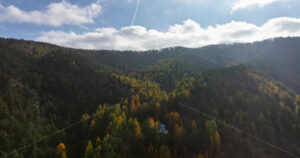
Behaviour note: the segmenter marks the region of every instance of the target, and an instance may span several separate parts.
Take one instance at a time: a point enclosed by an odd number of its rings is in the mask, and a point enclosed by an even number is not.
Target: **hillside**
[[[300,124],[299,117],[300,95],[299,46],[300,38],[279,38],[250,44],[214,45],[195,49],[179,47],[141,52],[104,50],[85,50],[65,48],[44,43],[11,39],[0,39],[0,156],[5,156],[11,152],[80,120],[81,122],[42,141],[29,146],[23,150],[13,153],[8,157],[67,157],[71,158],[88,157],[165,157],[196,157],[201,158],[224,157],[255,157],[259,158],[270,157],[276,158],[291,156],[227,127],[226,123],[247,132],[294,154],[300,155]],[[179,102],[192,107],[225,123],[221,124],[214,120],[203,116],[180,105]],[[169,132],[164,134],[160,131],[162,123]]]

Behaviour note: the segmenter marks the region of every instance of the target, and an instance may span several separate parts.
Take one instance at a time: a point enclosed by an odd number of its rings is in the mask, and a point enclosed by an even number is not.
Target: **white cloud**
[[[92,32],[87,32],[80,34],[72,32],[53,31],[47,32],[43,32],[41,36],[35,39],[38,41],[48,42],[68,47],[90,49],[107,49],[130,50],[140,50],[157,49],[176,46],[195,47],[200,47],[205,45],[226,43],[243,42],[252,42],[277,37],[300,36],[300,18],[280,17],[282,18],[277,18],[271,19],[264,24],[259,26],[245,22],[233,21],[229,23],[203,28],[197,22],[190,20],[186,20],[181,24],[170,26],[168,30],[164,32],[152,29],[147,30],[147,29],[141,26],[134,26],[124,27],[119,30],[112,28],[100,28]]]
[[[48,4],[48,5],[44,11],[40,11],[36,10],[32,11],[25,11],[20,9],[13,5],[5,7],[0,4],[0,22],[23,23],[29,23],[41,25],[57,26],[61,26],[65,24],[74,25],[80,25],[84,24],[93,23],[95,18],[100,14],[101,10],[101,6],[98,1],[89,5],[82,7],[75,5],[69,3],[64,0],[58,3],[52,3]]]
[[[261,7],[262,7],[269,4],[273,3],[277,1],[281,1],[279,0],[236,0],[232,8],[232,12],[237,10],[247,8],[256,6]]]

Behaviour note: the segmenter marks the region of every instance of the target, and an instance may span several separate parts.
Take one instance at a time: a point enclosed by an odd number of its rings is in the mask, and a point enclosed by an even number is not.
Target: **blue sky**
[[[34,0],[30,1],[20,0],[0,0],[0,35],[1,37],[43,41],[69,47],[89,49],[105,49],[138,50],[157,49],[176,46],[199,47],[210,44],[241,42],[251,42],[275,37],[300,36],[300,0],[140,0],[139,7],[133,26],[130,26],[138,0],[55,0],[51,1],[47,0]]]

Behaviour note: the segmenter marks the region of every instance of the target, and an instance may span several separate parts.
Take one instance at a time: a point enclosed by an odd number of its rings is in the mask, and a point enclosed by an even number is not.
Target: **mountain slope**
[[[299,111],[300,99],[298,94],[278,81],[268,78],[261,72],[241,66],[240,66],[208,72],[203,73],[195,82],[195,86],[191,89],[192,100],[184,102],[188,105],[194,105],[197,109],[218,119],[223,120],[228,123],[262,139],[294,153],[300,153],[299,142],[297,138],[300,131]],[[252,140],[246,136],[241,136],[233,130],[225,126],[219,128],[224,144],[224,157],[230,157],[230,155],[234,157],[239,155],[232,155],[235,151],[240,150],[246,155],[250,157],[255,155],[256,150],[262,153],[266,156],[254,156],[256,157],[288,157],[286,155],[269,146],[265,146],[261,143],[259,144],[256,140]],[[196,118],[200,116],[192,112],[187,113],[183,112],[186,117]]]
[[[216,45],[193,49],[179,47],[145,52],[95,51],[65,48],[44,43],[9,39],[0,39],[0,123],[1,127],[0,134],[0,150],[1,156],[21,147],[18,141],[22,144],[27,144],[81,119],[81,123],[47,140],[29,147],[24,151],[15,153],[13,157],[60,157],[63,153],[71,157],[211,157],[241,157],[241,152],[243,157],[288,157],[285,154],[258,142],[208,118],[202,116],[179,105],[179,103],[184,103],[267,141],[296,154],[300,154],[299,139],[300,126],[299,119],[299,73],[299,38],[280,38],[251,44]],[[161,129],[161,124],[168,130],[168,134],[162,134]],[[124,66],[124,70],[119,69]]]

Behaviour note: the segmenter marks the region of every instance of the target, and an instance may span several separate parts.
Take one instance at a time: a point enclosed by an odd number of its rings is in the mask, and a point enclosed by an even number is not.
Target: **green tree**
[[[93,145],[91,141],[88,141],[88,143],[85,150],[84,158],[94,158],[95,156],[94,157],[94,152]]]
[[[196,122],[193,120],[192,123],[192,134],[195,135],[197,134],[197,130],[198,131]]]
[[[215,121],[216,120],[207,120],[205,123],[205,128],[210,136],[213,136],[217,130],[217,125]]]
[[[171,154],[169,149],[167,145],[161,145],[160,147],[159,158],[171,158]]]
[[[96,153],[96,158],[100,158],[101,156],[100,151],[101,153],[101,140],[99,136],[96,138],[96,150],[95,148],[96,152],[95,155]]]

